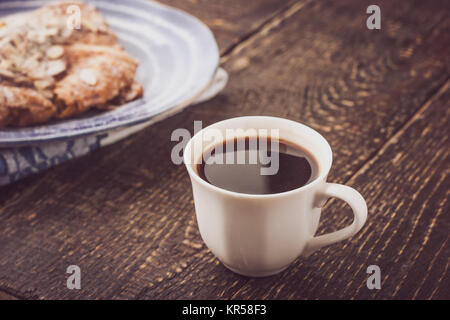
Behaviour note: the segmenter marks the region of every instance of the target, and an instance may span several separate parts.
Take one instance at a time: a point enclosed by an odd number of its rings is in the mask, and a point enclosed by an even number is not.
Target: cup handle
[[[367,217],[367,206],[365,201],[359,192],[352,188],[344,185],[332,183],[327,183],[325,190],[321,192],[321,196],[328,198],[331,197],[335,197],[348,203],[353,211],[354,217],[353,223],[349,226],[334,232],[312,238],[307,244],[302,254],[303,256],[307,257],[317,250],[323,247],[346,239],[356,234],[361,229],[365,222]]]

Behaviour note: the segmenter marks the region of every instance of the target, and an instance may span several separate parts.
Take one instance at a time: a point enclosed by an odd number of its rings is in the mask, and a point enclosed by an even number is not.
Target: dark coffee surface
[[[305,149],[292,143],[281,140],[274,141],[258,139],[258,143],[251,143],[248,137],[237,140],[229,141],[215,147],[211,150],[205,152],[202,163],[197,166],[197,172],[202,179],[217,187],[236,192],[250,194],[272,194],[284,192],[299,188],[314,180],[317,176],[318,168],[317,162]],[[278,148],[271,148],[278,141]],[[277,161],[278,165],[273,162]],[[264,172],[270,174],[262,174]]]

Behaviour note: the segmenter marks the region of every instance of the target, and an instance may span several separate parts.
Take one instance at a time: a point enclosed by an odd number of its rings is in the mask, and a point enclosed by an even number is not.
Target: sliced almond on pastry
[[[35,90],[27,88],[11,87],[0,85],[0,126],[19,126],[30,125],[40,123],[47,121],[56,115],[57,109],[51,101]]]

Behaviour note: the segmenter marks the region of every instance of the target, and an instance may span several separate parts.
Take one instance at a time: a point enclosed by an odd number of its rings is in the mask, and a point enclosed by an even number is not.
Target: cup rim
[[[289,196],[312,188],[321,181],[325,181],[328,174],[331,168],[333,158],[332,157],[332,150],[327,140],[318,132],[310,127],[299,122],[279,117],[265,116],[243,116],[241,117],[235,117],[216,122],[200,130],[193,136],[191,138],[186,145],[183,152],[183,161],[191,178],[205,187],[228,196],[250,199],[268,199]],[[296,126],[300,126],[305,130],[312,132],[320,138],[325,144],[328,149],[330,157],[329,164],[322,170],[321,174],[312,181],[298,188],[283,192],[270,194],[251,194],[232,191],[218,187],[202,179],[199,175],[187,161],[187,157],[190,152],[186,152],[186,150],[190,151],[193,140],[205,130],[213,128],[225,122],[232,122],[242,118],[252,119],[269,120],[274,119],[288,122]]]

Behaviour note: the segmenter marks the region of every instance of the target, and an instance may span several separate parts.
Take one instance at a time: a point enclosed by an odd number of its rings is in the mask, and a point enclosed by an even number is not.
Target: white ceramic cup
[[[326,140],[316,131],[302,124],[282,118],[258,116],[249,116],[230,119],[216,123],[198,132],[188,143],[184,151],[184,161],[191,179],[197,220],[201,236],[208,247],[226,267],[241,275],[258,277],[272,275],[280,272],[289,266],[300,255],[306,256],[323,247],[346,239],[357,233],[365,223],[367,215],[367,206],[361,194],[348,186],[325,182],[332,163],[332,151]],[[211,129],[221,132],[225,138],[226,129],[252,129],[278,129],[280,140],[290,141],[307,149],[317,160],[319,168],[317,178],[304,186],[287,192],[261,195],[238,193],[219,188],[203,180],[197,173],[197,164],[205,151],[222,142],[215,139],[208,133]],[[348,203],[353,211],[354,219],[352,224],[335,232],[315,237],[321,214],[321,207],[329,197],[335,197]]]

